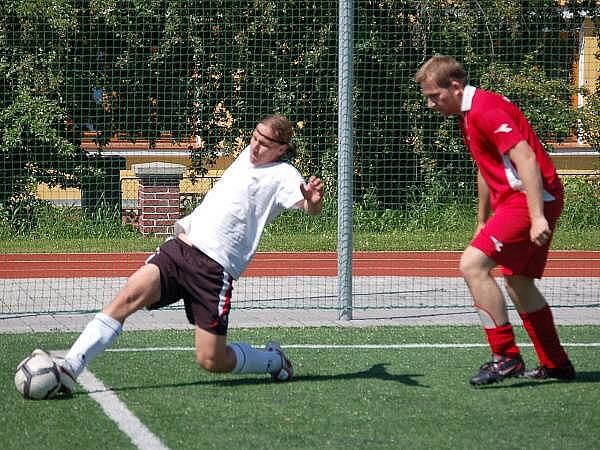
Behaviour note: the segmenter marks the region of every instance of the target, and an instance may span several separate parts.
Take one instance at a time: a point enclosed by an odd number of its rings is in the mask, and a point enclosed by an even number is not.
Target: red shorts
[[[501,266],[503,275],[520,275],[532,278],[541,278],[545,269],[551,238],[541,247],[531,242],[529,233],[531,224],[527,204],[504,204],[499,206],[480,232],[471,242],[471,246],[479,249]],[[544,203],[544,213],[550,228],[553,232],[563,207],[563,198]]]
[[[160,269],[161,289],[161,298],[155,303],[149,306],[148,309],[157,309],[171,304],[183,299],[187,318],[190,323],[214,334],[221,335],[227,335],[231,296],[233,288],[233,278],[216,262],[199,250],[176,238],[167,241],[161,245],[155,254],[148,258],[147,263],[156,265]]]

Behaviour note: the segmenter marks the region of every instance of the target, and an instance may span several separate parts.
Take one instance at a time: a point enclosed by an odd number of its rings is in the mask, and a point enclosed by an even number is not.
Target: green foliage
[[[0,236],[5,239],[18,235],[25,235],[29,233],[37,227],[36,218],[36,212],[46,206],[46,202],[40,200],[31,195],[26,196],[14,197],[0,205]]]
[[[473,84],[487,87],[509,96],[522,106],[543,139],[562,140],[576,128],[576,110],[570,106],[573,56],[576,52],[579,23],[556,6],[556,1],[544,0],[524,4],[510,0],[477,2],[428,0],[420,3],[386,1],[375,6],[368,2],[358,2],[355,53],[356,174],[355,193],[357,199],[374,193],[379,208],[410,208],[414,198],[413,185],[426,196],[435,180],[451,186],[448,192],[465,192],[469,196],[473,193],[475,173],[452,120],[447,121],[427,111],[412,79],[419,65],[435,53],[450,54],[464,62]]]
[[[2,161],[0,168],[0,202],[8,200],[12,196],[12,202],[35,189],[38,182],[46,182],[51,185],[73,186],[72,175],[75,166],[70,159],[77,153],[73,143],[60,133],[61,124],[65,122],[65,112],[54,102],[42,96],[36,96],[29,92],[25,91],[18,94],[10,105],[0,112],[0,157]]]
[[[596,93],[586,96],[584,105],[583,106],[581,114],[581,124],[582,136],[585,142],[590,145],[597,151],[600,151],[600,92],[596,92]]]
[[[353,208],[353,229],[355,233],[386,233],[398,231],[425,231],[429,232],[444,231],[450,231],[458,229],[471,229],[474,221],[475,211],[473,204],[451,203],[445,203],[433,192],[429,197],[421,197],[406,210],[378,209],[367,203],[356,203]],[[337,229],[337,204],[329,199],[325,203],[321,216],[310,216],[300,211],[286,211],[272,223],[266,230],[266,235],[276,235],[300,233],[335,233]]]
[[[111,138],[147,141],[152,148],[162,138],[188,147],[192,157],[192,179],[206,173],[219,155],[235,154],[246,145],[251,130],[262,116],[275,112],[286,114],[294,124],[299,151],[297,163],[303,174],[320,174],[333,201],[337,194],[338,38],[336,1],[257,0],[253,2],[188,2],[181,0],[92,0],[84,3],[67,0],[10,0],[0,3],[0,202],[29,201],[38,183],[100,191],[102,180],[110,177],[111,168],[81,151],[82,133],[90,134],[100,155]],[[427,111],[413,78],[420,64],[435,53],[452,54],[465,63],[473,84],[498,90],[521,106],[543,139],[562,140],[576,129],[576,115],[570,105],[573,60],[577,53],[582,4],[567,4],[570,15],[553,0],[539,0],[524,3],[513,0],[428,0],[417,2],[405,0],[355,1],[353,118],[354,158],[354,194],[360,224],[378,222],[377,228],[387,228],[403,215],[434,225],[443,205],[460,205],[474,195],[475,171],[454,124]],[[591,95],[581,122],[585,138],[597,143],[597,103]],[[308,222],[301,226],[312,230],[316,222]]]
[[[34,240],[39,239],[72,239],[87,238],[108,239],[135,238],[140,234],[130,225],[123,225],[115,220],[115,210],[109,207],[100,207],[87,214],[79,207],[56,207],[47,202],[29,198],[29,201],[10,202],[5,206],[0,207],[0,239],[14,239],[25,238]]]
[[[79,187],[86,176],[101,176],[105,173],[80,149],[86,102],[91,96],[91,90],[86,87],[86,72],[82,70],[78,53],[81,49],[81,24],[79,20],[79,11],[70,0],[11,0],[0,4],[0,134],[0,201],[11,214],[20,213],[31,208],[37,185],[43,181],[50,186]]]
[[[353,231],[356,236],[381,233],[385,236],[395,233],[412,233],[415,237],[430,234],[435,235],[430,239],[419,239],[419,244],[431,249],[436,233],[449,233],[447,241],[451,241],[452,232],[462,239],[454,249],[459,249],[468,242],[474,230],[476,211],[476,198],[472,197],[468,202],[461,201],[459,196],[455,201],[447,201],[453,196],[447,190],[451,184],[433,183],[427,193],[418,193],[405,210],[381,209],[373,206],[374,196],[367,197],[363,203],[355,203],[353,210]],[[597,213],[600,208],[600,178],[596,176],[579,176],[564,178],[565,190],[565,207],[558,225],[558,232],[566,235],[567,247],[581,248],[577,242],[577,233],[586,230],[593,232],[600,229],[600,217]],[[300,211],[290,211],[283,214],[266,229],[265,236],[268,241],[272,237],[297,234],[317,234],[330,235],[335,234],[337,227],[337,204],[328,199],[320,216],[308,216]],[[573,239],[569,239],[570,233],[574,233]],[[403,236],[398,240],[406,240]],[[390,242],[386,244],[392,246]]]
[[[551,79],[546,73],[543,67],[536,64],[535,54],[526,55],[520,67],[515,71],[506,63],[492,63],[481,77],[481,87],[501,93],[509,99],[516,100],[518,105],[524,112],[535,130],[537,130],[542,142],[560,142],[566,138],[574,135],[579,115],[577,109],[570,104],[570,99],[576,90],[568,79]]]
[[[272,223],[266,228],[265,233],[274,235],[290,233],[330,233],[336,231],[337,223],[337,202],[327,197],[324,202],[323,209],[320,215],[314,216],[309,215],[302,211],[298,210],[291,210],[285,211]]]
[[[596,228],[600,231],[600,203],[600,176],[585,176],[569,177],[564,180],[565,190],[565,206],[559,222],[560,227],[573,230],[578,230],[592,228]]]

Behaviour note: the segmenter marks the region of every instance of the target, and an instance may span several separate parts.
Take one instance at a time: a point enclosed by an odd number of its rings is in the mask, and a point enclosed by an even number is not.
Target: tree
[[[71,176],[82,168],[74,162],[76,155],[82,153],[78,149],[78,135],[74,133],[62,94],[64,86],[60,63],[65,57],[60,51],[61,45],[73,24],[69,19],[73,15],[68,2],[56,2],[51,5],[42,0],[24,1],[11,0],[0,4],[0,78],[2,85],[0,89],[0,157],[2,162],[0,168],[0,202],[30,197],[35,191],[38,182],[43,181],[51,185],[72,186],[78,182]]]

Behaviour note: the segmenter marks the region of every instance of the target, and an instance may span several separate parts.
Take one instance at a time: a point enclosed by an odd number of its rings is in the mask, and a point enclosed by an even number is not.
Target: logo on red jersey
[[[494,132],[495,134],[500,133],[509,133],[513,130],[512,129],[507,123],[502,123]]]
[[[504,244],[498,240],[498,239],[493,236],[490,236],[490,237],[494,244],[496,252],[500,253]]]

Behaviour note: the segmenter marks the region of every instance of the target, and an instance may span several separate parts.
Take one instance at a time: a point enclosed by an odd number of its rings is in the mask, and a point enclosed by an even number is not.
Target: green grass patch
[[[463,250],[472,238],[472,229],[450,231],[402,230],[386,232],[355,232],[353,236],[353,248],[357,251],[398,251]],[[164,240],[159,238],[146,238],[138,236],[129,238],[100,239],[96,238],[82,238],[58,240],[46,239],[14,238],[10,240],[0,240],[0,253],[20,253],[101,252],[153,252]],[[275,233],[271,231],[265,231],[258,251],[282,251],[286,252],[309,251],[337,251],[337,235],[336,231],[313,232]],[[558,229],[553,239],[552,250],[600,250],[600,228],[573,231]]]
[[[89,252],[93,253],[132,252],[153,252],[165,239],[136,235],[128,238],[110,238],[112,239],[90,238],[53,239],[45,238],[32,239],[25,237],[16,237],[10,240],[0,240],[0,253],[85,253]]]
[[[170,448],[375,448],[386,449],[409,448],[597,448],[600,444],[597,430],[600,423],[600,373],[596,366],[597,347],[570,347],[568,351],[580,375],[574,382],[512,380],[475,390],[466,381],[490,355],[485,348],[337,349],[290,348],[288,352],[295,364],[296,378],[290,383],[272,383],[267,375],[212,375],[197,369],[192,351],[106,352],[92,363],[90,370],[114,392],[140,420]],[[0,438],[5,448],[96,448],[100,445],[113,448],[134,448],[80,386],[73,398],[38,402],[22,400],[12,385],[13,368],[34,346],[50,349],[67,348],[77,335],[70,333],[2,335],[1,388],[8,414],[0,415]],[[338,344],[481,343],[485,340],[479,327],[407,327],[329,328],[231,330],[230,340],[243,340],[259,345],[274,337],[286,344]],[[191,331],[125,332],[113,347],[192,347],[194,338]],[[600,327],[586,326],[558,327],[564,342],[600,342]],[[532,349],[524,346],[523,353],[528,365],[536,365]],[[526,341],[522,329],[516,329],[519,341]]]

